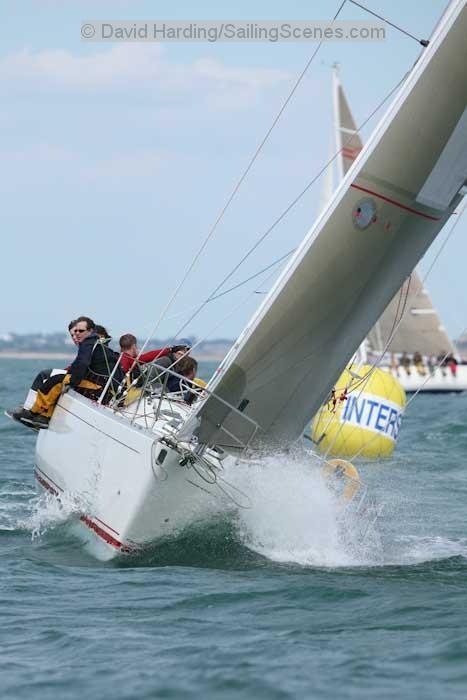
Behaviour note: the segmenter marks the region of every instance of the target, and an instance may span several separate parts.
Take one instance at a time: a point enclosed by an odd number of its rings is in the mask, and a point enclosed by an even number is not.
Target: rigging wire
[[[257,272],[235,285],[215,296],[208,297],[208,298],[205,302],[206,304],[216,300],[230,293],[243,286],[254,279],[260,276],[282,262],[296,251],[295,247],[283,255],[276,259],[271,263]],[[183,315],[187,312],[198,307],[198,303],[192,307],[167,318],[167,320],[171,320]],[[263,293],[256,289],[253,293],[258,294]]]
[[[347,147],[352,141],[354,137],[353,134],[343,145],[323,166],[307,184],[302,190],[289,204],[260,237],[234,267],[224,278],[213,291],[206,301],[202,303],[191,317],[177,331],[176,336],[181,334],[185,329],[198,315],[205,307],[210,299],[217,294],[224,285],[279,224],[296,205],[326,170],[337,158],[341,152],[342,148]],[[399,88],[406,78],[406,73],[362,123],[357,130],[363,129],[366,125]]]
[[[380,19],[400,32],[405,35],[411,38],[421,45],[425,48],[429,45],[429,40],[423,39],[419,39],[415,36],[389,20],[366,7],[355,0],[349,0],[350,3],[361,8],[366,12]]]
[[[451,227],[447,235],[428,270],[422,279],[422,283],[414,295],[413,300],[415,300],[422,291],[429,275],[432,271],[442,252],[446,246],[463,215],[467,207],[467,200],[464,200],[459,211],[452,212],[452,215],[457,214],[457,218]],[[375,364],[373,370],[382,363],[383,357],[399,326],[402,321],[406,310],[405,305],[401,317],[396,326],[393,335],[386,344],[386,348],[382,353],[379,359]],[[368,441],[354,454],[349,459],[352,461],[361,454],[361,452],[380,436],[377,434]],[[405,408],[410,405],[432,376],[429,373],[427,377],[423,382],[407,403]],[[450,355],[448,350],[445,355],[434,365],[434,369],[440,368],[448,355]],[[325,456],[326,459],[329,454],[329,449]],[[467,327],[463,332],[467,332]]]
[[[226,315],[208,331],[209,332],[199,339],[191,346],[190,350],[183,355],[170,365],[167,369],[173,369],[176,362],[189,354],[205,341],[213,334],[232,316],[250,299],[251,293],[250,291],[246,296],[242,298],[238,305],[231,308],[228,314]],[[129,390],[137,385],[139,379],[137,376],[126,389],[120,397],[120,399],[128,394]],[[118,401],[112,400],[108,405],[116,411],[121,411]],[[263,282],[263,284],[273,277],[274,271],[267,276]],[[138,364],[137,358],[134,364]],[[119,386],[123,387],[123,381]]]
[[[216,300],[226,295],[247,284],[247,283],[260,276],[285,260],[297,250],[294,248],[289,251],[275,260],[271,263],[257,272],[216,296],[210,297],[206,300],[206,304]],[[186,315],[186,313],[198,308],[199,304],[195,304],[166,318],[166,320],[174,320]],[[260,290],[255,289],[252,294],[263,294]],[[268,276],[265,281],[271,277]]]
[[[358,382],[357,386],[362,382],[362,386],[357,397],[358,398],[361,394],[371,375],[382,363],[384,355],[387,351],[403,319],[406,312],[409,294],[410,284],[410,276],[406,290],[401,288],[394,322],[391,331],[378,359],[372,365],[368,373]],[[449,231],[447,236],[435,257],[429,269],[423,278],[422,283],[413,298],[416,299],[423,289],[427,278],[452,235],[467,207],[467,199],[462,202],[461,210],[452,212],[451,215],[457,214],[455,222]],[[342,423],[338,431],[331,444],[324,455],[316,455],[321,460],[325,462],[344,424]],[[397,319],[401,305],[402,296],[404,296],[400,318]],[[364,447],[371,443],[377,436],[366,443]],[[349,459],[353,459],[363,450],[360,450],[357,454]],[[411,398],[410,402],[416,397]],[[291,370],[289,366],[288,372]],[[322,406],[320,410],[324,410]],[[275,378],[280,379],[280,376]],[[354,387],[354,391],[357,387]]]
[[[361,386],[357,399],[359,398],[369,380],[371,375],[377,367],[377,364],[365,363],[370,364],[370,368],[365,375],[359,377],[352,387],[353,378],[351,370],[354,363],[354,355],[345,369],[350,373],[351,377],[347,384],[342,390],[346,400],[349,395],[354,392]],[[404,284],[400,290],[397,308],[391,332],[386,345],[386,349],[383,349],[382,354],[386,351],[389,344],[392,340],[398,325],[406,309],[411,278],[409,277],[407,288],[404,293]],[[324,459],[326,460],[337,440],[344,426],[344,422],[342,422],[335,436],[324,455]],[[325,435],[328,428],[332,421],[335,414],[332,412],[322,430],[318,443],[322,440]],[[320,420],[330,399],[319,408],[319,420]],[[398,319],[399,310],[402,297],[405,292],[405,297],[401,317]],[[338,397],[338,401],[343,399]]]
[[[410,277],[407,289],[401,315],[398,321],[394,323],[385,345],[381,352],[379,359],[373,363],[368,373],[362,379],[364,382],[361,389],[357,395],[356,400],[359,398],[374,371],[381,365],[385,354],[388,350],[391,343],[405,315],[408,299],[410,284]],[[451,215],[457,214],[457,218],[448,233],[427,272],[422,279],[422,283],[413,297],[413,301],[417,298],[424,288],[425,282],[435,265],[457,226],[467,206],[467,202],[463,201],[459,212],[451,212]],[[329,454],[345,424],[343,421],[338,430],[324,456],[326,460]],[[410,404],[430,379],[430,374],[407,403],[406,406]],[[357,453],[351,457],[351,461],[359,454],[380,435],[376,435],[369,442],[365,443]],[[435,365],[435,369],[441,367],[449,353],[449,350],[442,359]],[[397,315],[399,309],[401,298],[399,298],[395,319]],[[328,421],[331,421],[332,415]]]
[[[357,382],[355,386],[351,389],[349,388],[352,382],[352,378],[345,389],[348,394],[355,392],[360,387],[357,395],[355,401],[360,398],[374,371],[380,366],[383,357],[393,339],[394,336],[403,318],[406,309],[409,293],[411,277],[406,287],[405,294],[401,315],[397,322],[393,324],[392,332],[389,336],[385,346],[382,351],[380,358],[370,366],[370,370],[362,377]],[[342,421],[333,439],[325,452],[324,458],[326,461],[339,436],[346,422]],[[400,289],[398,307],[399,308],[401,299],[403,292],[403,288]]]
[[[143,352],[150,340],[155,334],[160,324],[177,296],[179,291],[196,265],[201,255],[217,229],[218,226],[245,179],[250,171],[271,134],[294,95],[323,44],[323,40],[321,40],[298,77],[291,90],[272,123],[236,184],[209,231],[205,239],[195,255],[185,274],[173,293],[160,315],[154,328],[151,334],[142,346],[139,355]],[[331,27],[337,18],[348,0],[343,0],[340,5],[331,22]]]

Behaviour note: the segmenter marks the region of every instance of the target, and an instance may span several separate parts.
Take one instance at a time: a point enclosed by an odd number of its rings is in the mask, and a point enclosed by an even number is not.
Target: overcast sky
[[[69,319],[83,313],[108,326],[114,336],[130,331],[147,334],[180,281],[235,184],[316,45],[304,43],[178,43],[164,44],[86,43],[79,41],[81,20],[104,19],[298,19],[329,20],[341,1],[252,0],[231,2],[85,1],[45,0],[14,2],[1,3],[2,51],[0,58],[0,89],[2,96],[0,147],[2,258],[0,332],[56,331],[65,328]],[[160,337],[176,334],[198,304],[204,300],[326,161],[331,130],[331,62],[341,63],[341,78],[358,123],[362,122],[412,65],[422,49],[415,41],[390,28],[383,43],[325,43],[227,214],[157,333]],[[457,336],[467,323],[466,224],[459,226],[426,283],[450,333]],[[265,276],[209,305],[183,330],[183,335],[234,337],[238,334],[273,279]],[[307,232],[318,210],[322,185],[320,180],[228,283],[227,288],[255,273],[295,246]],[[417,36],[428,37],[446,5],[445,0],[366,0],[366,4]],[[347,2],[340,19],[369,20],[363,11]],[[428,269],[432,251],[421,267]],[[380,112],[369,127],[376,126]]]

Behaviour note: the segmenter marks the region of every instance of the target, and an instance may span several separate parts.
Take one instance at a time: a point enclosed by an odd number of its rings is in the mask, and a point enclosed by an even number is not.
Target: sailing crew
[[[431,376],[432,375],[433,375],[435,371],[437,364],[437,359],[435,355],[430,355],[427,362],[428,370]]]
[[[390,364],[392,372],[398,377],[399,375],[399,365],[397,361],[397,359],[394,353],[391,353],[390,360]]]
[[[418,351],[414,353],[413,358],[413,363],[418,373],[423,376],[426,375],[426,371],[421,354]]]
[[[193,380],[195,379],[198,366],[198,362],[190,356],[185,355],[175,363],[172,369],[180,375],[182,375],[183,379],[174,375],[170,375],[167,381],[167,391],[181,393],[183,400],[190,405],[195,399],[200,387],[195,384]]]
[[[446,363],[449,368],[451,372],[451,374],[455,379],[457,376],[457,367],[458,363],[456,359],[453,354],[454,353],[450,353],[446,358]]]
[[[171,348],[169,353],[162,357],[155,359],[152,364],[158,369],[167,369],[176,371],[175,364],[185,357],[188,356],[191,350],[191,344],[189,340],[181,339]],[[164,383],[169,382],[171,375],[167,372],[162,371],[159,376]]]
[[[173,348],[169,347],[162,348],[145,352],[139,355],[139,350],[137,344],[137,338],[132,334],[128,333],[121,336],[119,342],[122,355],[121,360],[121,364],[122,370],[126,373],[130,371],[134,372],[138,372],[138,364],[141,363],[145,364],[168,355],[173,352]]]
[[[446,351],[442,350],[437,359],[438,360],[438,364],[441,370],[443,377],[446,376],[447,355]]]
[[[57,402],[61,394],[69,387],[90,398],[97,399],[102,392],[112,371],[119,360],[119,355],[106,346],[111,336],[105,331],[102,338],[96,332],[96,327],[92,319],[82,316],[70,324],[70,334],[78,349],[76,358],[67,370],[59,371],[46,377],[44,371],[36,376],[23,408],[13,411],[11,416],[23,424],[36,429],[42,429],[47,428]],[[119,367],[114,374],[113,381],[107,394],[103,399],[103,404],[109,399],[123,377],[123,373]]]
[[[400,359],[400,366],[404,368],[408,376],[411,374],[410,365],[411,364],[410,359],[406,352],[403,352],[403,353]]]
[[[69,368],[55,368],[41,370],[36,376],[29,390],[23,405],[18,406],[17,408],[7,413],[13,418],[31,427],[30,419],[35,419],[30,410],[35,404],[37,397],[37,392],[43,392],[47,382],[47,387],[51,387],[55,384],[62,384],[64,378]],[[68,325],[68,329],[72,342],[78,346],[77,338],[74,331],[77,322],[74,318]],[[40,427],[35,425],[32,427]]]
[[[101,325],[96,324],[95,327],[95,331],[99,337],[100,337],[104,344],[108,345],[110,341],[112,338],[105,327]]]

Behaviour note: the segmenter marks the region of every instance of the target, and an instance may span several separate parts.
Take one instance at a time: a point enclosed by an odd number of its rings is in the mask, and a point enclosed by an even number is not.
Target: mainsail
[[[417,271],[413,270],[410,281],[402,293],[398,292],[367,336],[369,350],[378,353],[386,352],[390,353],[417,352],[427,357],[443,355],[449,352],[457,353],[456,348],[446,332]],[[363,147],[360,136],[338,75],[337,65],[333,68],[333,97],[335,128],[338,156],[338,168],[341,178],[345,176]],[[406,310],[400,321],[403,306]]]
[[[238,411],[209,395],[195,410],[181,431],[196,438],[202,444],[215,444],[235,449],[241,441],[256,446],[285,446],[298,438],[310,417],[318,410],[349,360],[462,199],[457,182],[467,178],[467,138],[461,137],[467,123],[467,82],[464,75],[467,62],[467,11],[464,0],[451,3],[423,54],[413,68],[377,129],[342,181],[333,198],[227,356],[208,388]],[[457,173],[433,207],[433,185],[447,167]],[[254,435],[249,422],[241,420],[238,410],[260,426]]]

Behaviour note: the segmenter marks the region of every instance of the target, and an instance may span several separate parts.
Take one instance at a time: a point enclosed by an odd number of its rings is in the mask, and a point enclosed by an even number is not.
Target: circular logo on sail
[[[352,212],[352,219],[355,227],[361,230],[366,229],[370,224],[376,220],[376,205],[373,199],[369,198],[364,198],[356,203]]]

